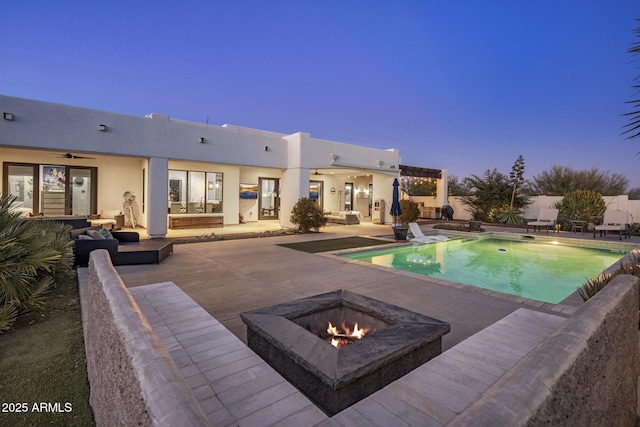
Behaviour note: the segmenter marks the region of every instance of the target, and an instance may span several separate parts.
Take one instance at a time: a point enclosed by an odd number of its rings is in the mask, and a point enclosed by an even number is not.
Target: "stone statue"
[[[123,195],[124,199],[123,205],[124,223],[124,227],[136,228],[139,224],[139,212],[140,212],[138,204],[135,199],[135,194],[127,190]]]

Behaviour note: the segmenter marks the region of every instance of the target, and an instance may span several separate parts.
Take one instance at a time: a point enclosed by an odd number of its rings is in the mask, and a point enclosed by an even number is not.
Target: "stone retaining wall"
[[[526,357],[465,411],[452,420],[449,426],[474,426],[595,425],[636,426],[637,389],[638,375],[640,371],[640,354],[638,350],[638,318],[639,278],[627,275],[619,275],[607,287],[583,306],[536,349]]]
[[[112,265],[108,252],[104,250],[95,250],[90,255],[86,318],[83,323],[87,358],[88,375],[91,387],[90,400],[97,426],[201,426],[210,425],[200,407],[167,351],[149,325]]]
[[[640,354],[638,350],[638,318],[640,278],[621,274],[595,297],[581,307],[534,350],[526,356],[469,406],[445,425],[452,426],[471,426],[594,425],[635,425],[636,417],[638,375],[640,371]],[[98,250],[92,253],[89,266],[88,297],[81,296],[87,306],[83,309],[89,378],[91,385],[91,403],[98,426],[135,425],[199,426],[209,424],[196,399],[165,348],[151,328],[110,262],[108,251]],[[446,351],[439,357],[447,357]]]

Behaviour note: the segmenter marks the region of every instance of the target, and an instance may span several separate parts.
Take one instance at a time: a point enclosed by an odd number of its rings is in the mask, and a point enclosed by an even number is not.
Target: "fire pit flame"
[[[329,336],[326,340],[332,344],[335,348],[340,348],[361,339],[369,332],[375,332],[375,330],[370,331],[370,328],[359,328],[357,321],[354,325],[353,331],[343,322],[340,330],[329,321],[328,323],[327,332]]]

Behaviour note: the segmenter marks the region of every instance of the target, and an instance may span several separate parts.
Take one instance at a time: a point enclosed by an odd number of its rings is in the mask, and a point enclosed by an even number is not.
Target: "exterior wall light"
[[[9,112],[3,112],[3,119],[9,121],[13,121],[13,114]]]
[[[203,144],[207,141],[206,140],[205,137],[200,137],[199,142]]]
[[[107,131],[107,126],[104,124],[99,124],[98,126],[98,130],[101,131]]]
[[[264,149],[264,151],[270,151],[270,147],[269,146],[265,146]]]

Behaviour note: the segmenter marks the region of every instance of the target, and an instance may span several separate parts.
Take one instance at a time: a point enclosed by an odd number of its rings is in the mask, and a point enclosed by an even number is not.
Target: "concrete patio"
[[[390,233],[389,225],[376,225],[366,221],[358,225],[327,225],[320,233],[175,245],[174,254],[158,265],[118,266],[117,270],[127,287],[172,281],[239,338],[246,343],[246,329],[239,317],[239,313],[339,289],[345,289],[451,323],[452,330],[443,340],[444,350],[449,348],[521,307],[531,308],[542,312],[564,316],[570,315],[583,302],[576,292],[561,304],[549,304],[501,294],[477,288],[380,268],[373,268],[316,254],[309,254],[281,247],[277,244],[351,236],[380,236]],[[280,230],[279,224],[275,221],[213,229],[215,235]],[[210,234],[212,230],[170,231],[169,238]],[[483,226],[487,231],[524,233],[524,229]],[[560,232],[560,236],[567,238],[582,238],[593,240],[590,234]],[[640,236],[622,241],[640,245]],[[617,235],[595,240],[618,242]],[[434,223],[420,226],[427,232]]]
[[[389,227],[364,223],[357,226],[328,225],[320,234],[292,235],[265,238],[230,240],[176,245],[173,255],[158,265],[120,266],[117,270],[125,284],[133,292],[140,286],[171,281],[240,340],[246,344],[246,330],[238,313],[339,289],[345,289],[451,323],[451,332],[443,338],[443,351],[450,349],[473,335],[522,308],[532,310],[559,320],[570,315],[583,303],[576,293],[560,304],[549,304],[501,294],[477,288],[416,276],[411,274],[367,266],[317,254],[309,254],[278,246],[278,244],[358,235],[365,236],[378,236],[387,234]],[[225,228],[225,233],[276,230],[276,224],[261,224],[260,228],[244,225]],[[355,409],[335,419],[341,425],[358,425]],[[359,406],[365,410],[389,414],[370,402]],[[561,237],[593,239],[591,235],[561,233]],[[169,310],[172,301],[160,301],[154,303]],[[204,235],[206,231],[190,230],[190,235]],[[618,242],[617,236],[611,236],[601,240]],[[640,244],[640,238],[635,237],[625,241]],[[512,231],[501,227],[493,229],[487,231]],[[452,417],[456,411],[452,408],[439,409],[451,412]],[[436,423],[445,425],[448,415]],[[423,230],[428,230],[431,225],[423,225]],[[222,234],[220,229],[215,229],[216,234]]]

